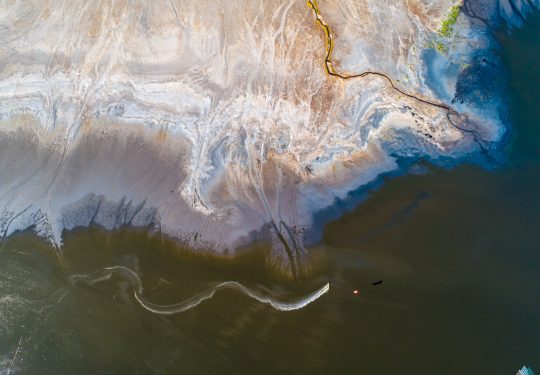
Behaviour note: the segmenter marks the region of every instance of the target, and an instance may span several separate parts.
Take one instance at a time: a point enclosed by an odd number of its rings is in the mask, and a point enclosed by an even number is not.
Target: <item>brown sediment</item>
[[[440,19],[439,7],[432,4],[428,4],[420,2],[413,0],[405,0],[406,8],[408,13],[413,16],[419,19],[432,30],[437,30],[440,25],[439,17]]]
[[[304,279],[312,274],[308,267],[299,268],[298,274],[294,275],[289,266],[280,259],[272,255],[272,246],[268,241],[260,239],[224,252],[217,252],[210,248],[198,249],[194,251],[185,241],[148,228],[141,228],[126,226],[111,230],[107,230],[98,225],[93,224],[88,227],[79,227],[64,232],[64,263],[69,264],[82,257],[76,250],[85,249],[91,254],[97,251],[109,252],[115,249],[132,248],[151,248],[162,256],[167,256],[171,259],[195,265],[209,265],[213,268],[222,269],[234,269],[248,264],[253,273],[262,277],[270,277],[292,286],[300,284],[298,279]],[[29,231],[23,231],[9,237],[9,241],[25,240],[25,238],[34,235]],[[41,244],[46,252],[50,252],[50,243],[36,236],[35,241]]]

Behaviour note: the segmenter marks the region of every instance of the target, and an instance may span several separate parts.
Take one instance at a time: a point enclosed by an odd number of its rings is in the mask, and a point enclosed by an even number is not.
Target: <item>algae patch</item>
[[[451,35],[454,26],[460,13],[461,6],[461,2],[459,2],[459,3],[451,7],[450,10],[448,14],[442,23],[440,28],[438,33],[444,37],[448,37]]]
[[[448,51],[448,47],[446,46],[443,38],[448,38],[451,36],[458,18],[461,11],[462,2],[460,1],[452,6],[446,16],[442,22],[440,27],[438,31],[438,37],[431,41],[427,47],[432,48],[438,51],[439,53],[444,54]]]

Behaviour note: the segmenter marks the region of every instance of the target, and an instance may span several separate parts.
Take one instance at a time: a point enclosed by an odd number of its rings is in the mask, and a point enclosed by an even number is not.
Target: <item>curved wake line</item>
[[[115,274],[122,276],[129,281],[134,290],[134,298],[144,309],[155,314],[164,315],[174,315],[191,309],[214,296],[216,292],[225,289],[231,289],[242,293],[259,302],[267,304],[280,311],[289,311],[298,310],[303,308],[315,301],[328,292],[330,288],[330,284],[328,283],[312,293],[295,301],[285,302],[280,301],[249,288],[238,282],[234,281],[227,281],[219,284],[181,302],[169,305],[160,305],[149,302],[142,295],[143,290],[142,283],[139,277],[135,272],[128,268],[123,266],[116,266],[104,268],[89,274],[72,275],[70,279],[73,284],[82,283],[90,285],[109,280]]]

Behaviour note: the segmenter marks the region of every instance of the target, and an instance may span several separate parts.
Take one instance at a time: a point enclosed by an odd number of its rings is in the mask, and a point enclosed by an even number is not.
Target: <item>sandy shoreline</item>
[[[395,29],[376,38],[381,4],[360,0],[370,11],[362,15],[363,24],[329,4],[318,4],[328,23],[333,25],[335,63],[352,72],[362,60],[367,68],[392,75],[400,89],[451,105],[459,115],[459,128],[449,121],[446,111],[401,94],[380,77],[372,76],[344,82],[328,75],[323,64],[325,42],[309,8],[302,2],[237,2],[224,6],[188,2],[182,7],[171,7],[175,2],[156,2],[152,9],[120,2],[58,8],[53,0],[39,6],[20,1],[4,10],[8,28],[5,48],[0,54],[0,229],[3,237],[29,227],[61,247],[63,230],[96,224],[110,230],[126,225],[150,227],[194,249],[211,249],[217,252],[231,251],[263,237],[273,243],[276,255],[292,262],[305,255],[304,238],[313,223],[313,215],[354,190],[375,180],[380,174],[397,170],[400,159],[457,160],[478,155],[504,138],[505,126],[500,119],[501,102],[495,89],[478,86],[473,77],[491,66],[477,55],[491,46],[489,29],[462,13],[451,37],[445,41],[446,54],[438,53],[425,43],[438,35],[437,28],[452,3],[448,0],[419,2],[390,13]],[[474,86],[475,97],[457,94],[458,81]],[[337,22],[338,17],[351,17],[345,22]],[[24,41],[8,35],[24,35]]]

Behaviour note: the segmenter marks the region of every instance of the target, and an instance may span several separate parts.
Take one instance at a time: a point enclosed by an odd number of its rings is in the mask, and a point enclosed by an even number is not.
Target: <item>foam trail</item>
[[[89,274],[71,275],[70,280],[75,284],[80,282],[90,285],[109,280],[115,274],[122,276],[129,281],[134,289],[134,297],[141,306],[148,311],[161,315],[171,315],[180,313],[191,309],[197,306],[206,300],[211,299],[217,291],[225,289],[232,289],[240,292],[262,303],[267,304],[280,311],[291,311],[301,309],[313,302],[329,291],[330,283],[326,284],[314,292],[300,299],[290,302],[282,302],[247,287],[238,282],[232,281],[223,282],[194,296],[176,304],[168,305],[160,305],[149,302],[142,295],[143,290],[142,283],[138,275],[130,269],[123,266],[116,266],[104,268]]]

